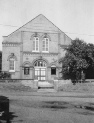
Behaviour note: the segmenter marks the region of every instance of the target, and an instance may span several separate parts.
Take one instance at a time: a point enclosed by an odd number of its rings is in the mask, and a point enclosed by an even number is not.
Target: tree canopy
[[[2,69],[2,52],[0,50],[0,73]]]
[[[62,77],[65,79],[81,79],[82,74],[87,76],[92,78],[94,78],[93,72],[91,77],[91,75],[89,76],[88,73],[88,72],[92,71],[90,72],[94,71],[94,44],[88,44],[81,40],[77,39],[76,39],[71,42],[71,46],[70,44],[66,49],[65,47],[66,52],[65,56],[62,60]]]

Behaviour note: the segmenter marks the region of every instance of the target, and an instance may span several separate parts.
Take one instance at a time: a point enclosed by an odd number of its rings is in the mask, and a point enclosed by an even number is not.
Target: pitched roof
[[[43,32],[47,33],[45,32],[56,33],[64,33],[68,38],[68,36],[55,25],[43,15],[41,14],[40,14],[33,19],[28,22],[13,32],[7,36],[7,37],[13,34],[18,31],[24,31],[39,32]],[[69,38],[71,39],[70,36]]]

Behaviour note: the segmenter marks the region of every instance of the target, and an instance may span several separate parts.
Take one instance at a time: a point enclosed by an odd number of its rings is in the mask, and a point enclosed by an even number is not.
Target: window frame
[[[33,41],[33,45],[32,52],[39,52],[39,42],[39,37],[34,37]],[[38,50],[36,50],[37,48],[38,48]],[[34,45],[35,43],[35,47]],[[38,40],[37,41],[37,39],[38,39]],[[37,44],[37,42],[38,42],[38,43]],[[38,44],[38,47],[37,46]]]
[[[30,67],[25,67],[24,68],[24,75],[29,75],[30,75]],[[26,73],[26,69],[28,68],[28,70],[27,74]]]
[[[42,40],[42,52],[49,53],[49,38],[43,38],[43,40]],[[48,47],[47,47],[47,44],[48,44]],[[46,47],[48,50],[46,50]],[[46,43],[46,41],[48,42]],[[43,47],[43,45],[45,46]],[[48,40],[48,41],[47,41]],[[43,50],[44,49],[44,50]]]
[[[15,64],[15,59],[12,58],[9,60],[9,72],[15,72]],[[12,64],[10,62],[13,61],[13,66],[12,66],[14,69],[10,69],[11,68],[10,64]]]
[[[51,75],[57,75],[56,74],[56,67],[55,66],[53,67],[51,67]],[[54,68],[55,69],[55,73],[53,74],[52,73],[52,69]]]
[[[43,61],[39,60],[34,63],[34,67],[46,67],[46,63]]]

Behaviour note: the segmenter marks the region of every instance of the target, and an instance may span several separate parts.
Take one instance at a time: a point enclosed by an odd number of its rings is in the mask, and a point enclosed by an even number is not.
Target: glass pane
[[[56,75],[56,67],[52,67],[51,70],[51,75]]]
[[[45,41],[43,41],[43,51],[45,51]]]
[[[48,45],[48,41],[46,41],[46,45]]]
[[[29,74],[29,67],[25,67],[24,70],[24,74],[27,75]]]
[[[37,66],[37,62],[36,61],[35,66]]]
[[[44,62],[43,64],[44,68],[46,65]]]
[[[35,69],[35,75],[37,75],[37,71]]]
[[[14,60],[10,60],[10,70],[14,70]]]
[[[45,62],[40,60],[41,61],[36,61],[34,65],[35,66],[41,67],[45,67],[46,66]]]
[[[43,71],[41,71],[41,77],[43,75]]]
[[[48,51],[48,48],[46,48],[46,51]]]
[[[37,75],[39,76],[40,75],[40,71],[36,71],[39,73]]]
[[[36,51],[38,51],[38,48],[36,48]]]
[[[41,80],[45,80],[45,77],[41,77]]]
[[[45,48],[43,48],[43,51],[45,51]]]
[[[33,41],[33,50],[35,50],[35,41]]]
[[[44,76],[45,76],[45,71],[43,71],[45,70],[41,71],[41,75]]]
[[[40,61],[38,61],[38,66],[40,66]]]
[[[43,62],[41,62],[41,66],[43,66]]]
[[[38,77],[38,80],[40,80],[40,77]]]
[[[36,41],[36,51],[38,51],[38,41]]]
[[[46,38],[46,41],[48,41],[48,38]]]
[[[48,51],[48,43],[49,39],[48,38],[44,38],[43,43],[43,49],[42,47],[43,51]]]

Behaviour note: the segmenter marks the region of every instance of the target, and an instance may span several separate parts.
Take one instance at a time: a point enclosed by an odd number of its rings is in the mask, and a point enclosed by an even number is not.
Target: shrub
[[[1,72],[0,75],[0,79],[10,79],[11,77],[10,73],[8,72]]]

